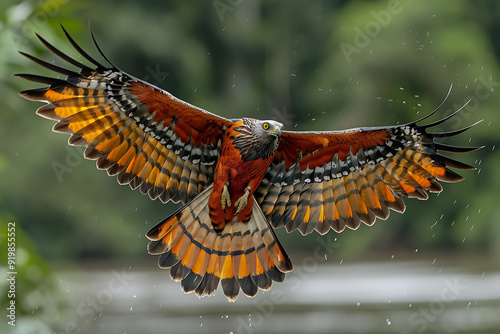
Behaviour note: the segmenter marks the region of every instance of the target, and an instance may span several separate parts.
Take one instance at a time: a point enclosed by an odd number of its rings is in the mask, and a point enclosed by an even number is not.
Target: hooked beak
[[[274,136],[278,138],[281,136],[281,131],[279,127],[277,126],[276,125],[274,129],[271,133],[270,131],[269,134]]]

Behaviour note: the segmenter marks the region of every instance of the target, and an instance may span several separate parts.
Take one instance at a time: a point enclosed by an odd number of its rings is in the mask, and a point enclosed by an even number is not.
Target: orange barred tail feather
[[[173,279],[181,282],[182,289],[187,293],[194,291],[198,296],[211,295],[216,289],[220,282],[225,296],[230,300],[235,300],[241,289],[246,296],[253,296],[257,293],[258,289],[267,290],[271,287],[272,281],[282,282],[285,274],[293,269],[291,262],[263,214],[259,206],[254,205],[252,215],[248,222],[234,221],[226,225],[222,231],[218,232],[213,228],[209,213],[208,202],[212,187],[210,186],[189,203],[148,231],[147,236],[151,241],[148,246],[149,254],[160,255],[158,263],[161,268],[170,268],[170,274]]]

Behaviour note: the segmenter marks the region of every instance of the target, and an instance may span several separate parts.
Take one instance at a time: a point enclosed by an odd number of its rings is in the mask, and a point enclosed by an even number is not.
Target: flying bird
[[[280,282],[294,267],[272,229],[284,226],[288,232],[299,230],[304,236],[314,231],[324,235],[331,229],[341,233],[345,228],[356,229],[362,224],[372,225],[377,218],[387,219],[390,209],[399,212],[406,210],[401,196],[428,199],[428,192],[438,193],[443,190],[439,182],[455,182],[464,179],[449,168],[475,169],[438,153],[444,151],[460,153],[474,151],[477,147],[459,147],[437,143],[436,139],[458,135],[474,125],[459,130],[435,133],[426,131],[457,114],[459,110],[433,123],[421,125],[422,121],[437,111],[439,107],[425,117],[407,124],[378,127],[364,127],[340,131],[308,132],[286,131],[278,121],[248,118],[226,119],[178,99],[168,92],[124,72],[111,63],[99,47],[91,31],[92,39],[98,51],[107,63],[103,65],[88,54],[74,41],[63,27],[64,33],[72,46],[87,61],[87,65],[63,53],[37,34],[44,46],[78,70],[71,70],[20,52],[32,61],[66,77],[56,78],[30,74],[16,74],[22,78],[49,86],[18,93],[24,98],[48,103],[37,110],[37,115],[57,121],[52,131],[71,134],[68,144],[86,146],[84,157],[97,160],[97,168],[105,170],[121,184],[126,184],[164,203],[171,201],[184,204],[176,211],[147,232],[149,254],[159,255],[158,263],[161,268],[170,268],[170,276],[181,283],[182,289],[200,296],[211,295],[220,283],[224,294],[230,300],[235,300],[241,289],[246,296],[254,296],[259,289],[268,290],[273,281]]]

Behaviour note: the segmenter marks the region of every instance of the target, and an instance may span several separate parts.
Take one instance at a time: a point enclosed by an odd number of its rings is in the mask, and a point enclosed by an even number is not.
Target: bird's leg
[[[247,205],[248,199],[249,193],[250,195],[251,188],[252,187],[248,186],[245,188],[245,192],[235,203],[236,211],[234,215],[235,216],[239,214],[243,208]]]
[[[225,212],[226,205],[228,207],[232,206],[231,205],[230,196],[228,189],[229,181],[226,181],[226,182],[223,187],[223,190],[221,196],[221,205],[224,212]]]

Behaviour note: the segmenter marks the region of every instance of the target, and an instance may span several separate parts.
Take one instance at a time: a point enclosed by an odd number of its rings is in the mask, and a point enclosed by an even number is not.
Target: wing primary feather
[[[78,76],[78,73],[75,72],[56,65],[52,64],[33,56],[21,51],[19,51],[20,54],[26,57],[39,65],[55,72],[57,72],[63,74],[67,76]]]
[[[438,150],[456,153],[466,153],[474,151],[480,149],[484,148],[484,146],[476,147],[463,147],[447,145],[439,143],[434,143],[434,146],[436,150]]]
[[[439,159],[443,162],[446,167],[450,167],[458,169],[469,170],[475,170],[476,168],[467,164],[461,162],[444,156],[440,156]]]
[[[93,42],[96,48],[101,55],[113,68],[114,69],[121,72],[121,70],[112,63],[109,59],[104,53],[99,46],[94,35],[89,20],[89,29],[91,36]]]
[[[48,84],[52,86],[60,85],[60,86],[68,84],[67,83],[67,82],[63,80],[59,79],[42,76],[38,75],[27,74],[21,73],[23,74],[14,74],[13,76],[17,77],[34,82],[46,84]]]
[[[461,129],[453,131],[436,133],[429,133],[432,137],[437,138],[449,137],[457,135],[464,132],[468,130],[474,126],[482,122],[484,120],[479,120],[473,124]]]
[[[453,84],[454,83],[451,83],[448,91],[445,97],[442,101],[432,112],[421,118],[413,122],[409,123],[410,124],[415,124],[424,120],[431,116],[441,108],[447,100],[452,90]]]
[[[471,102],[470,98],[465,104],[460,107],[460,108],[453,112],[449,115],[441,119],[429,124],[424,125],[417,127],[420,129],[426,129],[440,124],[446,121],[457,114],[458,113]]]
[[[47,49],[48,49],[53,53],[62,59],[75,66],[81,68],[84,72],[85,70],[85,75],[87,75],[94,71],[93,69],[75,60],[56,48],[37,33],[35,33],[37,37]]]
[[[74,40],[67,31],[61,23],[61,27],[66,37],[74,48],[77,50],[80,55],[81,55],[90,62],[95,65],[101,70],[107,68],[101,64],[93,58],[80,47]]]

